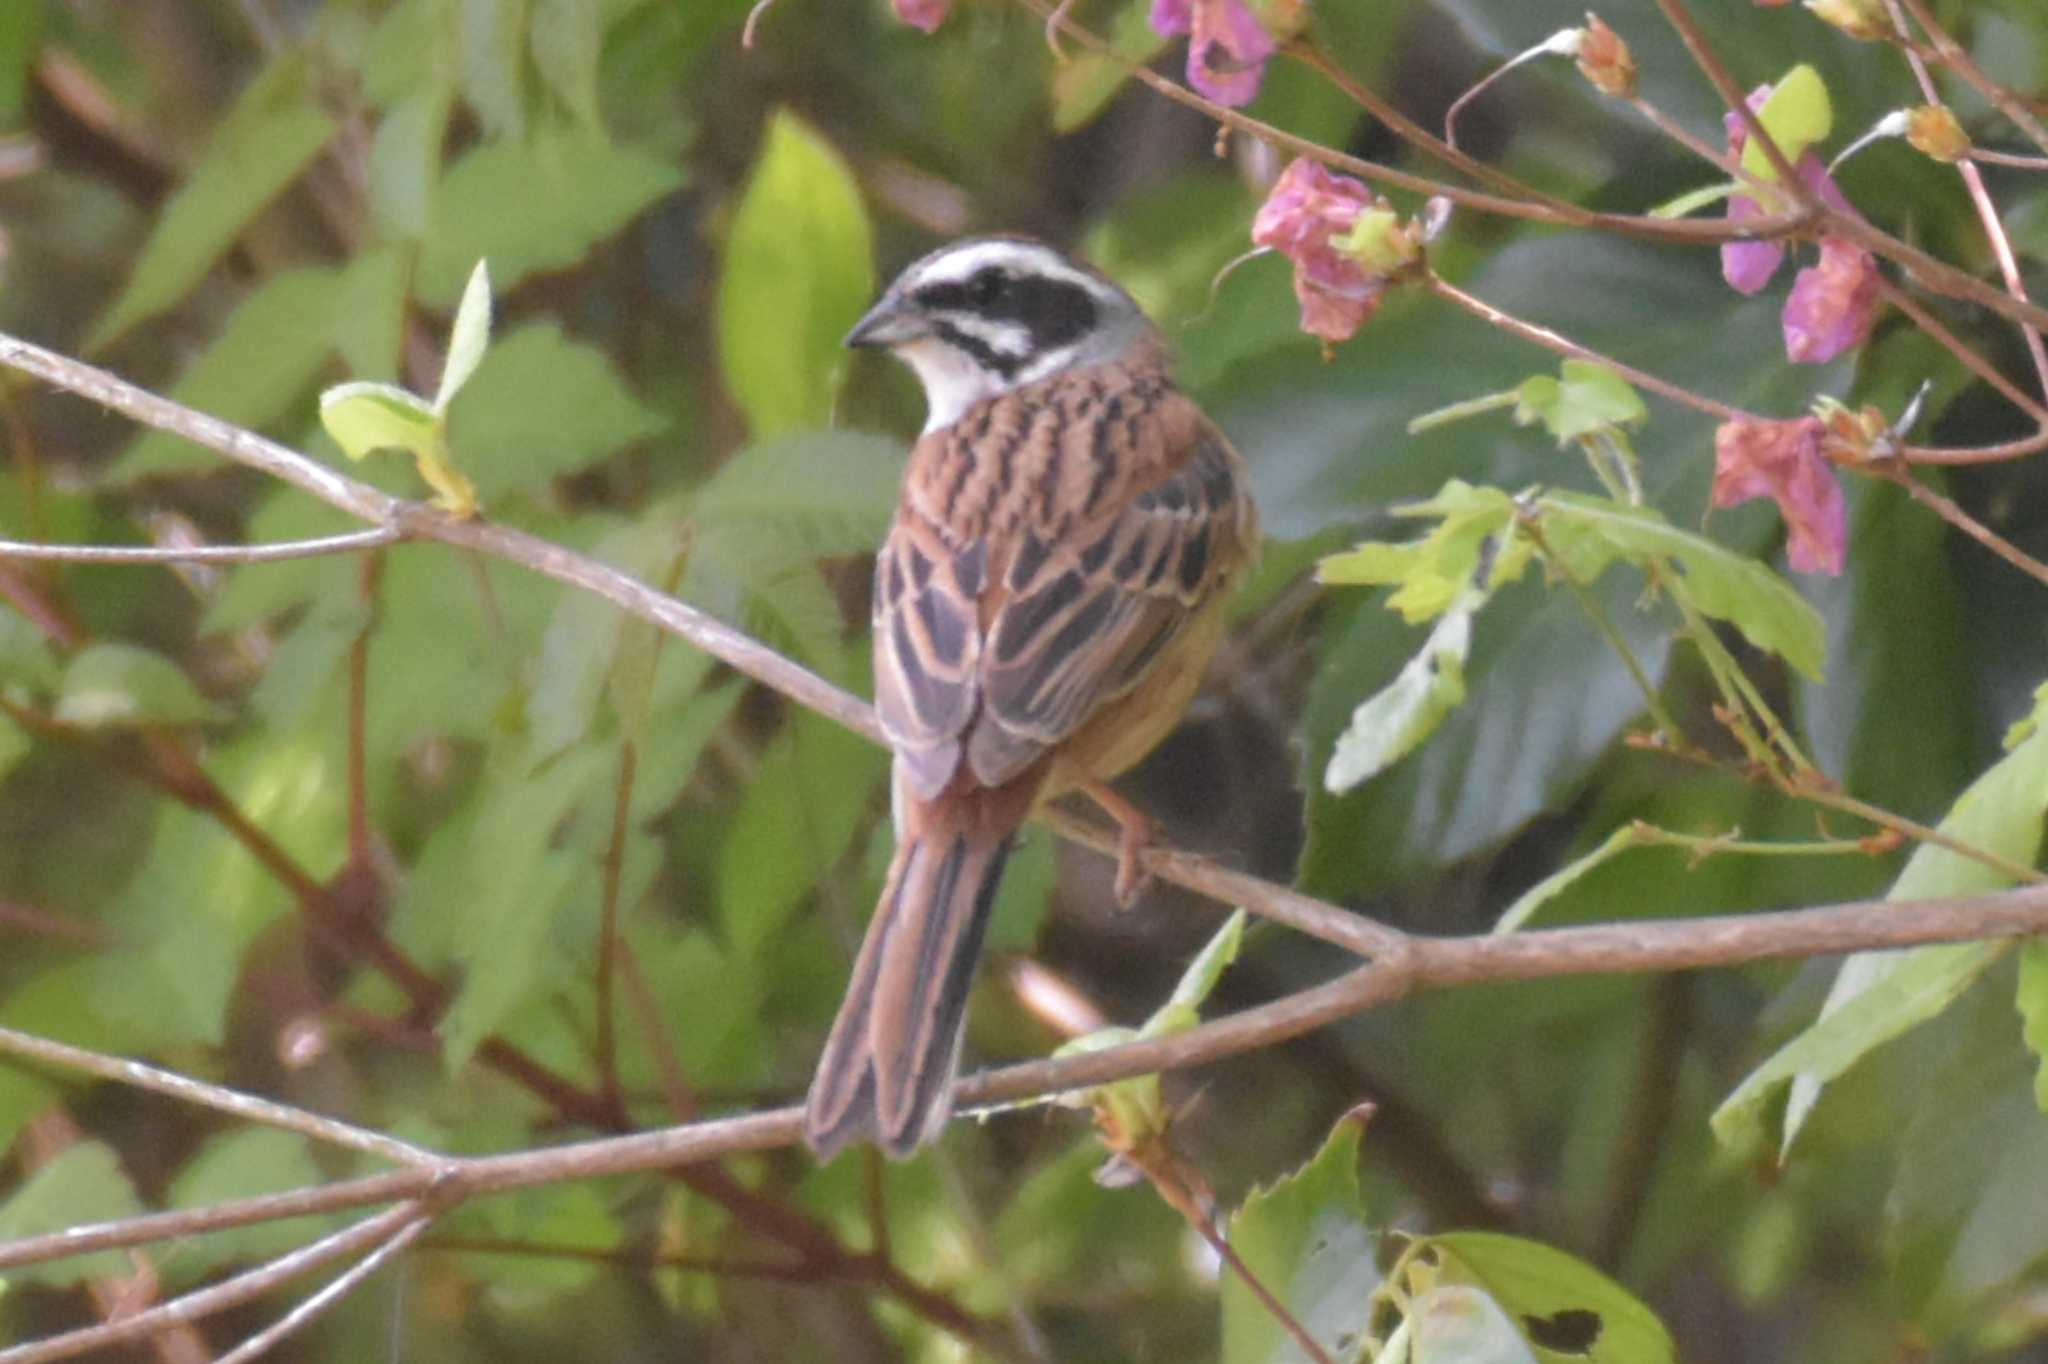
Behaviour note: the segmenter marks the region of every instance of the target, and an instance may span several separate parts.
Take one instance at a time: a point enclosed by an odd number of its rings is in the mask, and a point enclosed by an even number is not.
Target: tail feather
[[[956,826],[902,839],[809,1093],[805,1119],[805,1140],[822,1160],[862,1137],[872,1138],[890,1157],[906,1157],[938,1131],[948,1114],[967,996],[1011,840],[1008,834]]]

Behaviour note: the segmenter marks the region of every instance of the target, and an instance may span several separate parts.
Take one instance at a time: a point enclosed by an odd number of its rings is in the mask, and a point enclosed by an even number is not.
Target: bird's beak
[[[843,341],[848,348],[881,348],[897,346],[928,334],[928,330],[916,310],[903,299],[893,294],[887,294],[855,324]]]

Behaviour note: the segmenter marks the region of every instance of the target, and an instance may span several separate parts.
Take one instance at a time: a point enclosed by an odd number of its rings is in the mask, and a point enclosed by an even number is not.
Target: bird
[[[955,241],[908,265],[846,336],[848,347],[888,350],[921,381],[929,416],[908,458],[892,523],[877,556],[871,615],[877,716],[890,746],[895,854],[806,1099],[802,1134],[820,1161],[863,1139],[901,1160],[934,1138],[949,1115],[967,997],[1006,857],[1023,822],[1042,803],[1078,789],[1095,799],[1122,827],[1116,895],[1126,905],[1137,897],[1150,821],[1105,784],[1147,755],[1179,723],[1223,634],[1228,595],[1257,559],[1258,529],[1245,462],[1219,429],[1171,379],[1166,341],[1131,296],[1107,276],[1034,238],[999,234]]]

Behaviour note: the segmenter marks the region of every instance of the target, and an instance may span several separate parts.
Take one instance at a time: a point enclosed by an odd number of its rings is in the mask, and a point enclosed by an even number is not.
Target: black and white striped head
[[[886,347],[917,372],[929,402],[928,431],[952,424],[973,403],[1077,367],[1116,359],[1151,328],[1134,300],[1113,282],[1042,243],[1026,238],[1000,236],[966,239],[941,248],[907,267],[845,339],[850,347]]]

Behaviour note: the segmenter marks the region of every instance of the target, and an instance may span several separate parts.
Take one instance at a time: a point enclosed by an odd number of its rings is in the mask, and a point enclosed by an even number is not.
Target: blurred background
[[[433,394],[463,281],[487,257],[499,304],[492,349],[449,413],[449,440],[490,517],[619,563],[866,695],[866,574],[922,404],[911,376],[836,339],[897,267],[954,235],[1021,229],[1083,254],[1127,285],[1168,330],[1184,382],[1248,456],[1271,543],[1191,720],[1124,787],[1179,843],[1422,933],[1484,932],[1514,897],[1634,817],[1690,833],[1797,839],[1868,832],[1729,776],[1624,747],[1641,697],[1578,605],[1530,577],[1482,617],[1464,704],[1418,754],[1342,798],[1321,784],[1334,734],[1421,642],[1373,593],[1314,586],[1313,559],[1366,536],[1407,537],[1388,509],[1450,480],[1594,489],[1581,460],[1500,413],[1407,435],[1413,417],[1556,369],[1556,359],[1427,298],[1399,296],[1332,354],[1301,333],[1284,260],[1234,261],[1281,160],[1079,54],[1057,61],[1022,4],[967,0],[929,37],[874,0],[776,0],[742,49],[746,2],[686,0],[12,0],[0,13],[0,327],[342,464],[315,416],[321,386],[367,378]],[[438,545],[209,570],[0,565],[0,1024],[160,1063],[452,1151],[488,1152],[794,1100],[806,1082],[889,851],[883,754],[569,590]],[[1418,999],[1169,1083],[1178,1143],[1228,1206],[1309,1156],[1341,1112],[1372,1100],[1363,1177],[1376,1226],[1513,1229],[1595,1262],[1659,1308],[1689,1359],[2045,1359],[2048,1144],[2004,971],[1830,1091],[1791,1161],[1715,1145],[1705,1118],[1755,1061],[1814,1012],[1828,979],[1819,965],[1472,989]],[[785,1152],[732,1162],[724,1183],[642,1179],[568,1185],[473,1204],[275,1358],[941,1359],[967,1357],[944,1312],[983,1322],[1015,1357],[1085,1361],[1213,1358],[1215,1269],[1180,1218],[1144,1188],[1097,1188],[1101,1149],[1078,1114],[1044,1108],[956,1128],[930,1156],[899,1168]],[[1848,572],[1797,582],[1830,623],[1825,684],[1746,656],[1826,772],[1859,797],[1931,823],[1997,754],[2048,664],[2042,592],[1887,485],[1855,483]],[[1730,404],[1791,416],[1819,392],[1896,410],[1930,380],[1928,440],[1978,444],[2025,434],[2013,411],[1897,318],[1860,355],[1817,369],[1783,362],[1779,288],[1745,300],[1723,286],[1714,254],[1458,214],[1436,252],[1443,273],[1494,304]],[[243,543],[347,530],[345,518],[216,457],[10,375],[0,377],[0,535],[75,543]],[[32,1226],[25,1189],[80,1220],[311,1183],[371,1166],[162,1099],[0,1059],[0,1234]],[[1026,979],[1060,981],[1103,1020],[1135,1024],[1162,1001],[1223,910],[1166,886],[1118,913],[1106,861],[1032,832],[1012,864],[968,1036],[970,1064],[1042,1056],[1063,1033]],[[1640,213],[1716,176],[1559,61],[1511,74],[1461,116],[1459,145],[1546,190],[1597,208]],[[1584,12],[1550,0],[1323,0],[1314,31],[1353,76],[1432,129],[1460,91]],[[1736,912],[1881,894],[1904,855],[1704,861],[1663,848],[1617,858],[1552,903],[1547,922]],[[308,1220],[31,1272],[0,1295],[0,1340],[34,1338],[220,1275],[323,1230]],[[1916,95],[1898,58],[1789,9],[1697,0],[1713,48],[1746,88],[1810,61],[1835,96],[1837,145]],[[1991,258],[1953,173],[1887,142],[1840,170],[1844,192],[1872,220],[1979,274]],[[1312,70],[1280,60],[1250,112],[1326,146],[1436,172]],[[1637,437],[1649,500],[1682,527],[1702,525],[1713,460],[1709,420],[1664,404]],[[1718,146],[1721,106],[1651,5],[1605,14],[1635,49],[1646,97]],[[2039,96],[2048,77],[2048,18],[2032,0],[1938,5],[1994,76]],[[1712,734],[1702,665],[1618,573],[1597,589],[1684,722]],[[1344,970],[1342,954],[1278,930],[1255,930],[1210,1011],[1273,999]],[[2038,460],[1932,480],[2031,553],[2048,551]],[[1177,79],[1184,59],[1128,0],[1081,0],[1074,17]],[[2040,173],[1990,172],[2031,279],[2048,244]],[[131,1357],[211,1358],[295,1301],[281,1295]],[[1944,321],[2019,376],[2019,339],[1982,311],[1933,300]],[[1706,523],[1724,545],[1776,557],[1776,513],[1751,505]],[[373,967],[336,922],[382,938],[443,988],[426,994]],[[349,472],[420,496],[408,463],[390,457]],[[614,931],[622,965],[601,987],[598,942]],[[862,1277],[877,1243],[903,1282]],[[1988,144],[2007,132],[1957,97]]]

